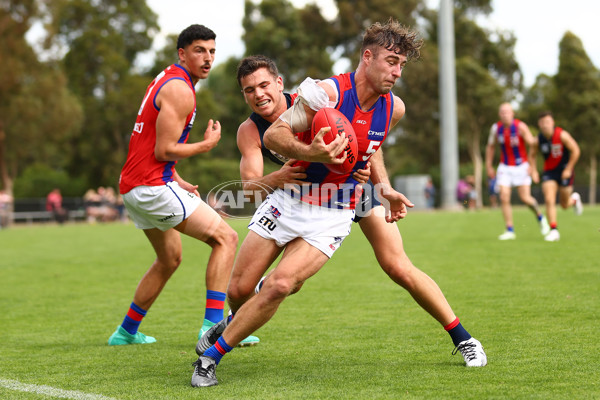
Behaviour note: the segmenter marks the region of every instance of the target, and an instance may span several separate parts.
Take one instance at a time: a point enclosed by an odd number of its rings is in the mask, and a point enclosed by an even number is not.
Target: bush
[[[69,177],[65,171],[61,170],[55,170],[44,164],[36,163],[26,168],[20,176],[15,180],[14,189],[14,198],[45,197],[49,192],[55,188],[59,188],[63,196],[71,196],[76,197],[80,196],[85,192],[87,185],[84,179]]]

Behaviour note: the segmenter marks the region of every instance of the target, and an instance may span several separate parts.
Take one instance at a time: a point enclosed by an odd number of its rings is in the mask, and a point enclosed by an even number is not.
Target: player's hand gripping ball
[[[322,108],[316,114],[313,119],[311,130],[312,140],[319,131],[323,127],[331,127],[331,130],[323,136],[324,143],[328,144],[335,139],[337,135],[345,134],[348,139],[348,143],[345,149],[336,157],[342,158],[345,150],[347,154],[346,160],[341,164],[323,164],[332,172],[340,174],[345,174],[351,172],[356,163],[358,154],[358,144],[356,136],[352,126],[344,114],[334,108]]]

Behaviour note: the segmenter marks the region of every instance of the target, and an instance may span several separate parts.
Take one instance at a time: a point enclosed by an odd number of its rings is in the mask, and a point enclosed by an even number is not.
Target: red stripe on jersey
[[[520,120],[514,119],[512,123],[506,127],[500,120],[497,124],[497,130],[498,140],[501,146],[502,156],[502,161],[505,165],[514,166],[519,165],[527,161],[527,153],[524,140],[519,131]]]

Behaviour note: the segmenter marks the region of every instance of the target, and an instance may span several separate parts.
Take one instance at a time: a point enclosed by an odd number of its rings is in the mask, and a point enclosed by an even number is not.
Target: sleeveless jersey
[[[538,136],[540,152],[543,154],[545,160],[544,165],[544,171],[550,171],[559,168],[563,170],[570,158],[570,152],[563,144],[560,137],[563,129],[559,127],[555,127],[554,131],[550,139],[546,138],[541,132]]]
[[[518,133],[518,127],[520,122],[518,119],[514,119],[510,126],[504,126],[501,121],[497,122],[496,127],[497,139],[500,145],[502,154],[501,160],[503,164],[510,166],[516,166],[528,161],[527,160],[527,154],[523,137]]]
[[[273,124],[263,118],[257,113],[253,112],[249,118],[253,121],[256,126],[259,133],[261,144],[261,150],[263,157],[267,158],[279,165],[284,165],[288,161],[287,157],[279,154],[267,148],[264,144],[264,134],[269,127]],[[284,93],[286,100],[287,108],[290,108],[293,104],[297,94],[292,94]]]
[[[185,81],[189,86],[194,98],[194,110],[186,117],[186,123],[178,142],[183,143],[187,142],[196,114],[196,99],[194,87],[191,77],[185,69],[177,64],[173,64],[160,73],[148,86],[137,116],[133,131],[130,138],[128,155],[119,180],[119,189],[121,194],[125,194],[135,187],[140,186],[157,186],[164,185],[173,180],[173,174],[176,161],[159,161],[155,158],[156,130],[156,120],[160,110],[156,104],[156,98],[161,88],[170,80],[177,79]]]
[[[352,177],[352,173],[356,170],[364,168],[370,158],[379,148],[385,139],[389,131],[391,123],[393,110],[393,95],[389,93],[381,96],[369,110],[363,111],[358,100],[354,78],[355,72],[335,76],[330,79],[335,83],[339,96],[335,107],[348,118],[355,132],[358,143],[358,154],[357,161],[352,171],[345,174],[339,174],[329,171],[324,164],[299,161],[295,164],[305,167],[307,175],[306,181],[313,184],[307,192],[303,189],[301,200],[308,203],[333,208],[344,208],[355,209],[356,203],[360,198],[362,191],[356,191],[357,181]],[[304,143],[311,143],[311,132],[309,130],[298,135]],[[296,193],[293,197],[299,197]]]

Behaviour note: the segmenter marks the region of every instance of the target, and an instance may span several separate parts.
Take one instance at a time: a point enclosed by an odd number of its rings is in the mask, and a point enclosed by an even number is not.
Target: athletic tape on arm
[[[319,110],[326,107],[332,107],[332,102],[329,101],[329,97],[326,91],[318,85],[316,81],[311,78],[306,78],[300,85],[297,91],[298,95],[294,103],[294,105],[284,112],[279,118],[288,124],[294,133],[304,131],[309,128],[304,107],[304,104],[315,111]]]

